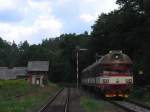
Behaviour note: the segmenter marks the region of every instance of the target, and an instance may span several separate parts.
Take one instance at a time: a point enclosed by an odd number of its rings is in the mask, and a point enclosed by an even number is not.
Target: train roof
[[[109,53],[103,56],[96,62],[84,69],[82,72],[88,71],[89,70],[90,72],[90,69],[100,64],[103,65],[119,64],[123,64],[132,65],[133,63],[129,57],[130,56],[125,55],[127,54],[122,53],[122,51],[110,51]]]
[[[110,51],[110,52],[102,57],[99,61],[100,64],[105,64],[103,65],[110,64],[133,64],[133,63],[129,57],[130,56],[125,55],[127,54],[122,53],[122,51]]]

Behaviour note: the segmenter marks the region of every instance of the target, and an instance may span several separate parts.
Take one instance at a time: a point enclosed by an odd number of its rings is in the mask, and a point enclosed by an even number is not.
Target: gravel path
[[[82,95],[81,92],[82,94],[81,90],[75,88],[71,88],[70,101],[69,108],[69,112],[85,112],[85,110],[81,107],[80,103],[80,99]]]
[[[132,103],[124,101],[114,101],[120,105],[130,109],[131,110],[137,112],[150,112],[150,109],[147,109]]]
[[[101,99],[99,98],[94,98],[94,95],[91,95],[80,89],[74,88],[70,88],[70,93],[69,104],[68,106],[69,112],[128,112],[124,110],[125,109],[120,108],[109,102]],[[68,93],[68,89],[66,87],[56,98],[48,107],[49,108],[42,112],[64,112],[66,101]],[[87,99],[88,98],[92,99],[92,101],[96,102],[96,105],[93,110],[93,107],[92,109],[88,109],[89,106],[82,107],[84,106],[82,105],[81,107],[81,103],[82,99],[84,101],[83,99]],[[150,111],[146,111],[141,110],[139,111],[137,112],[150,112]],[[95,103],[94,104],[95,106]],[[124,104],[125,106],[125,103]]]

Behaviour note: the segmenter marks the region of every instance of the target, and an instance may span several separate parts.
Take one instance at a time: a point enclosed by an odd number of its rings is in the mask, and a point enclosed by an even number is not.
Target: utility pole
[[[77,73],[77,87],[78,89],[79,81],[79,68],[78,64],[79,60],[78,58],[79,58],[78,54],[78,50],[76,56],[77,54],[77,63],[76,61],[77,65],[77,69],[76,67]]]
[[[76,69],[77,75],[76,73],[77,83],[77,89],[79,86],[79,52],[82,51],[87,51],[89,49],[80,49],[79,46],[76,46],[76,63],[77,65]]]

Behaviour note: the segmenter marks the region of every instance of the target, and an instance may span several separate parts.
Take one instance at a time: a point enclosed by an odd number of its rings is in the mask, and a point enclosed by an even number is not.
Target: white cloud
[[[82,1],[81,5],[80,3],[81,11],[85,13],[86,12],[87,13],[94,14],[98,14],[99,12],[99,14],[103,12],[105,12],[106,13],[111,11],[112,10],[117,8],[118,6],[115,4],[116,0],[80,0]]]
[[[46,1],[42,0],[44,1],[39,1],[27,0],[28,5],[28,9],[29,8],[40,11],[43,13],[51,13],[52,11],[51,6],[51,2],[50,1]]]
[[[58,31],[57,30],[62,28],[62,23],[60,21],[53,17],[50,18],[49,16],[39,16],[36,21],[35,20],[34,26],[40,27],[42,29],[47,29],[53,31],[51,30],[56,31],[54,30]]]
[[[64,33],[77,32],[84,32],[80,30],[85,30],[89,29],[89,28],[97,18],[98,15],[103,12],[108,12],[113,9],[117,7],[115,4],[115,0],[0,0],[0,13],[1,11],[4,16],[6,11],[7,15],[2,18],[1,14],[0,16],[0,37],[1,37],[7,40],[11,41],[15,40],[18,44],[19,41],[27,40],[31,43],[38,43],[43,39],[41,38],[50,37],[54,37],[59,36],[62,32]],[[6,19],[8,20],[6,21],[2,21]],[[21,19],[18,19],[20,17],[21,15]],[[12,12],[11,14],[9,13]]]
[[[24,11],[25,18],[21,21],[19,21],[15,23],[4,22],[0,22],[0,37],[2,37],[4,39],[12,42],[14,40],[18,43],[21,41],[27,40],[31,43],[37,43],[41,42],[42,38],[54,37],[59,36],[62,32],[63,25],[61,21],[55,17],[53,13],[52,14],[51,3],[50,4],[49,0],[43,0],[39,1],[35,0],[26,0],[26,5],[23,7]],[[12,7],[12,6],[16,7],[15,3],[16,3],[15,1],[19,1],[17,0],[14,1],[14,3],[12,1],[14,0],[7,0],[5,1],[10,1],[11,3],[7,5],[2,9],[4,9],[8,7]],[[6,4],[2,1],[0,0],[0,3]]]
[[[95,2],[99,0],[82,0],[83,2]],[[100,1],[100,0],[99,1]]]
[[[17,5],[17,0],[0,0],[0,11],[7,10],[11,10],[16,9]]]
[[[38,38],[54,37],[60,35],[62,32],[62,23],[58,20],[56,18],[52,18],[41,16],[39,16],[35,21],[34,23],[29,26],[14,25],[5,23],[0,23],[0,32],[1,30],[0,34],[3,38],[12,42],[14,40],[18,43],[20,42],[18,41],[29,40],[32,44],[34,41],[33,39],[41,41],[42,40]],[[37,41],[36,43],[38,43]]]
[[[88,23],[93,22],[96,18],[96,17],[89,14],[81,14],[80,17],[80,19]]]
[[[70,2],[72,0],[56,0],[55,2],[59,5],[63,5]]]
[[[81,21],[82,19],[82,21],[87,23],[91,25],[93,24],[96,19],[97,19],[100,14],[104,12],[105,13],[107,13],[113,10],[118,8],[119,7],[115,4],[116,0],[81,0],[82,2],[81,1],[80,6],[81,10],[80,8],[80,13],[79,17]]]

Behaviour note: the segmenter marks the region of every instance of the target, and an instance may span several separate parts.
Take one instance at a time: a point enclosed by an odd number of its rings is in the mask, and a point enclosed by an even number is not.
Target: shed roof
[[[26,72],[26,67],[15,67],[11,69],[10,69],[7,67],[0,67],[0,79],[8,80],[9,79],[16,79],[17,76],[26,76],[27,75]]]
[[[23,76],[27,75],[27,67],[14,67],[13,70],[13,74],[17,76]]]
[[[4,80],[11,79],[16,79],[16,75],[13,74],[11,69],[5,69],[7,68],[2,69],[1,67],[0,74],[0,79],[6,79]]]
[[[28,62],[27,71],[49,71],[49,61],[30,61]]]

